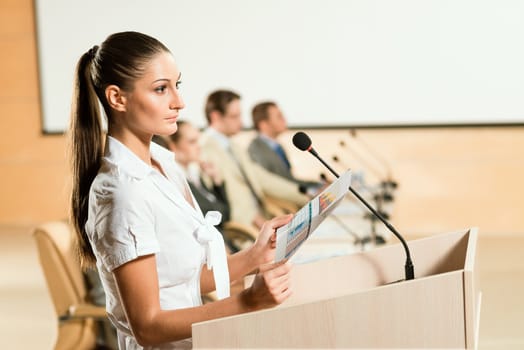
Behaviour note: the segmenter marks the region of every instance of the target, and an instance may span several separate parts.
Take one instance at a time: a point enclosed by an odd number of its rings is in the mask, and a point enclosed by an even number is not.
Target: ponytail
[[[91,185],[99,170],[103,153],[103,135],[99,104],[92,77],[91,67],[96,56],[97,46],[81,56],[76,68],[76,75],[71,113],[70,138],[71,163],[73,179],[71,201],[71,219],[76,232],[81,263],[83,267],[92,266],[97,261],[94,254],[85,230],[85,226],[88,216],[89,194]]]
[[[124,90],[131,91],[134,81],[142,75],[148,62],[158,53],[170,51],[160,42],[149,36],[136,32],[121,32],[110,35],[99,47],[95,46],[82,56],[77,65],[71,116],[70,135],[70,146],[73,180],[71,200],[71,219],[78,238],[78,246],[82,265],[86,267],[95,263],[96,259],[85,229],[88,216],[90,188],[100,168],[103,154],[103,134],[99,101],[102,105],[111,125],[112,111],[104,94],[106,87],[113,84]]]

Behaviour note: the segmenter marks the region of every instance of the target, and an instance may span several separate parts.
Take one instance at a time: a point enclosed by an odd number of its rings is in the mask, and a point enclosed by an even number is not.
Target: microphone
[[[357,137],[357,131],[354,129],[350,129],[349,133],[353,138],[358,140],[361,144],[367,151],[370,154],[380,163],[386,168],[387,176],[386,182],[385,180],[383,185],[389,186],[394,189],[398,188],[398,183],[392,179],[392,170],[390,165],[384,157],[382,156],[360,137],[361,138]]]
[[[363,188],[367,191],[372,194],[374,199],[377,203],[383,200],[385,202],[392,202],[394,199],[394,197],[384,189],[384,191],[379,194],[373,192],[373,190],[368,186],[366,184],[363,178],[359,181],[361,182]],[[344,163],[343,163],[337,155],[332,155],[332,159],[335,163],[339,164],[346,169],[347,169],[351,168]],[[340,141],[341,146],[345,145],[344,141]]]
[[[364,250],[364,246],[365,242],[364,240],[360,238],[360,236],[353,231],[337,216],[331,213],[330,217],[346,232],[354,238],[353,244],[355,245],[359,244],[361,245],[361,249]]]
[[[390,186],[393,190],[397,187],[397,183],[391,180],[390,179],[391,175],[388,169],[388,174],[385,175],[386,179],[380,181],[380,185],[382,189],[380,195],[376,195],[381,198],[376,199],[377,201],[382,200],[385,202],[391,202],[395,199],[392,194],[387,191]],[[349,149],[349,148],[343,140],[338,143],[342,148],[347,149],[352,153],[355,158],[365,166],[380,179],[383,177],[382,173],[374,166],[369,162],[361,155],[354,150]],[[334,156],[331,158],[336,162],[340,162],[339,157]]]
[[[377,169],[376,164],[375,165],[370,162],[361,154],[354,149],[350,149],[349,145],[343,140],[340,140],[339,143],[340,147],[350,152],[355,159],[359,162],[372,173],[377,177],[377,179],[381,180],[385,177],[387,177],[387,174],[384,174],[381,170]],[[386,181],[381,181],[381,183],[385,182]]]
[[[385,219],[357,192],[349,185],[349,190],[389,229],[401,242],[404,248],[406,254],[405,271],[406,280],[414,279],[414,267],[411,258],[409,249],[405,241],[398,231]],[[320,161],[336,178],[339,178],[339,174],[328,165],[318,154],[312,146],[312,142],[308,135],[303,132],[297,132],[292,139],[294,146],[303,151],[307,151]]]

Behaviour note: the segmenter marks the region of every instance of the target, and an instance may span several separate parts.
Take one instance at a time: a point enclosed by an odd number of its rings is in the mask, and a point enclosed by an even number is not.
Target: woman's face
[[[177,131],[177,126],[176,122],[179,115],[179,110],[185,106],[178,89],[180,82],[180,72],[175,63],[173,56],[169,53],[163,52],[154,57],[146,68],[143,75],[137,80],[134,83],[132,91],[123,92],[125,103],[125,116],[122,121],[128,129],[139,135],[142,134],[152,135],[154,134],[167,136],[172,134]]]
[[[174,148],[176,160],[182,164],[186,165],[192,162],[198,162],[200,158],[200,153],[201,151],[199,142],[200,134],[199,130],[192,125],[187,123],[182,125],[178,132],[181,133],[177,142],[175,143]]]

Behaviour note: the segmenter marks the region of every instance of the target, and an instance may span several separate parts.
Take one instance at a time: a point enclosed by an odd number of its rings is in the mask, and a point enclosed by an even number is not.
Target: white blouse
[[[161,308],[165,310],[185,308],[202,305],[199,282],[202,265],[207,262],[213,268],[218,291],[222,298],[229,295],[229,279],[222,235],[211,224],[216,224],[217,218],[204,218],[194,198],[195,209],[187,202],[182,193],[187,189],[190,193],[181,168],[174,162],[174,154],[153,143],[151,143],[151,157],[160,164],[167,178],[139,158],[119,141],[108,135],[101,167],[90,189],[88,218],[85,228],[97,260],[97,266],[106,295],[106,308],[110,319],[117,329],[120,349],[142,349],[133,336],[123,308],[112,271],[123,264],[144,255],[155,254],[160,291],[159,295]],[[187,339],[157,347],[149,347],[146,349],[170,349],[191,347],[191,340]]]

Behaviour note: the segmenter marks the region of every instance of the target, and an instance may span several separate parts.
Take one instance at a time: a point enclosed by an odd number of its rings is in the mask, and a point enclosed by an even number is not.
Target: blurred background
[[[377,89],[377,95],[343,114],[345,104],[351,105],[351,91],[358,91],[358,86],[352,85],[345,102],[343,92],[336,90],[337,104],[331,110],[327,84],[340,84],[339,80],[311,83],[319,99],[306,88],[310,82],[307,76],[297,82],[303,98],[285,94],[285,82],[279,82],[280,71],[274,68],[270,84],[280,88],[250,89],[240,80],[217,80],[199,89],[193,86],[181,91],[187,101],[198,101],[183,115],[203,127],[203,96],[214,87],[228,86],[247,96],[243,100],[246,129],[237,139],[246,146],[255,133],[249,127],[248,109],[256,99],[272,99],[278,101],[289,121],[290,130],[280,137],[294,165],[295,175],[316,179],[326,171],[309,156],[293,148],[290,140],[296,129],[305,130],[311,135],[316,149],[340,171],[350,168],[374,185],[391,176],[398,184],[388,211],[394,226],[410,239],[474,227],[479,227],[480,241],[479,246],[480,280],[483,297],[481,313],[479,349],[524,349],[522,330],[524,304],[520,297],[524,291],[524,263],[521,257],[524,247],[524,114],[522,68],[514,65],[515,56],[505,58],[505,45],[523,47],[513,40],[500,42],[486,33],[492,33],[489,22],[479,22],[478,17],[474,25],[484,26],[485,52],[491,52],[497,60],[493,65],[480,67],[472,60],[473,71],[485,78],[469,81],[470,85],[490,83],[489,76],[499,85],[491,87],[501,95],[489,102],[482,89],[470,94],[458,77],[459,88],[449,95],[443,86],[436,90],[426,90],[412,97],[414,106],[404,119],[396,117],[405,110],[398,108],[390,118],[385,114],[396,105],[383,97],[398,84],[400,90],[411,82],[385,82],[387,89]],[[70,105],[69,85],[63,94],[60,88],[42,91],[45,82],[52,79],[49,72],[44,78],[39,48],[47,51],[45,57],[64,56],[38,40],[51,33],[39,33],[36,8],[44,9],[45,1],[19,0],[0,0],[0,177],[0,332],[5,347],[17,349],[52,348],[57,334],[57,322],[38,259],[32,233],[36,225],[47,221],[67,219],[70,179],[66,155],[67,140],[63,132],[67,124],[46,124],[54,112],[51,105],[58,103],[67,110]],[[70,32],[62,25],[61,47],[76,57],[103,38],[72,48],[84,39],[77,36],[76,31],[88,32],[100,27],[99,18],[89,15],[88,20],[93,27],[80,25]],[[524,22],[524,7],[515,1],[481,2],[477,6],[497,5],[506,16],[506,23]],[[449,107],[451,96],[457,109],[434,108],[418,120],[417,115],[436,100],[418,102],[430,95],[439,100],[438,91],[442,91],[443,104]],[[459,36],[464,45],[454,45],[459,52],[473,50],[472,58],[478,54],[479,37]],[[319,75],[330,61],[326,60],[313,68],[304,62],[297,74]],[[231,37],[209,53],[222,50],[227,54],[229,45],[237,47],[246,43]],[[189,79],[194,65],[207,66],[201,55],[189,64],[192,58],[183,56],[182,61],[188,64]],[[420,64],[413,76],[425,70],[432,71],[432,65]],[[169,22],[174,37],[185,28]],[[443,2],[441,10],[453,12],[453,2]],[[65,12],[63,17],[51,19],[56,25],[70,20]],[[425,48],[423,35],[410,49]],[[468,17],[460,17],[458,28],[468,27]],[[59,102],[44,102],[46,95],[56,95]],[[398,105],[410,101],[406,96],[398,95]],[[366,102],[376,114],[364,115]],[[522,38],[522,27],[509,28],[518,30],[512,34]],[[512,75],[503,64],[519,69]],[[207,26],[194,10],[199,26]],[[380,8],[382,2],[369,2],[371,7]],[[473,2],[459,2],[466,10]],[[271,26],[268,13],[264,13],[266,25]],[[307,7],[313,9],[319,4],[307,2]],[[60,2],[49,2],[46,6],[60,6]],[[405,6],[413,3],[400,0],[399,5]],[[175,49],[176,39],[166,45]],[[314,59],[332,54],[325,51]],[[464,112],[461,107],[477,105]],[[287,55],[277,50],[270,55]],[[455,85],[450,73],[449,87]],[[418,30],[403,27],[406,33]],[[489,42],[497,42],[497,47],[490,47]],[[256,69],[257,65],[250,65],[245,69]],[[228,7],[238,4],[228,0]],[[326,7],[336,4],[328,1]],[[125,2],[131,8],[134,2]],[[198,43],[198,37],[189,42]],[[407,70],[409,65],[398,68]]]

